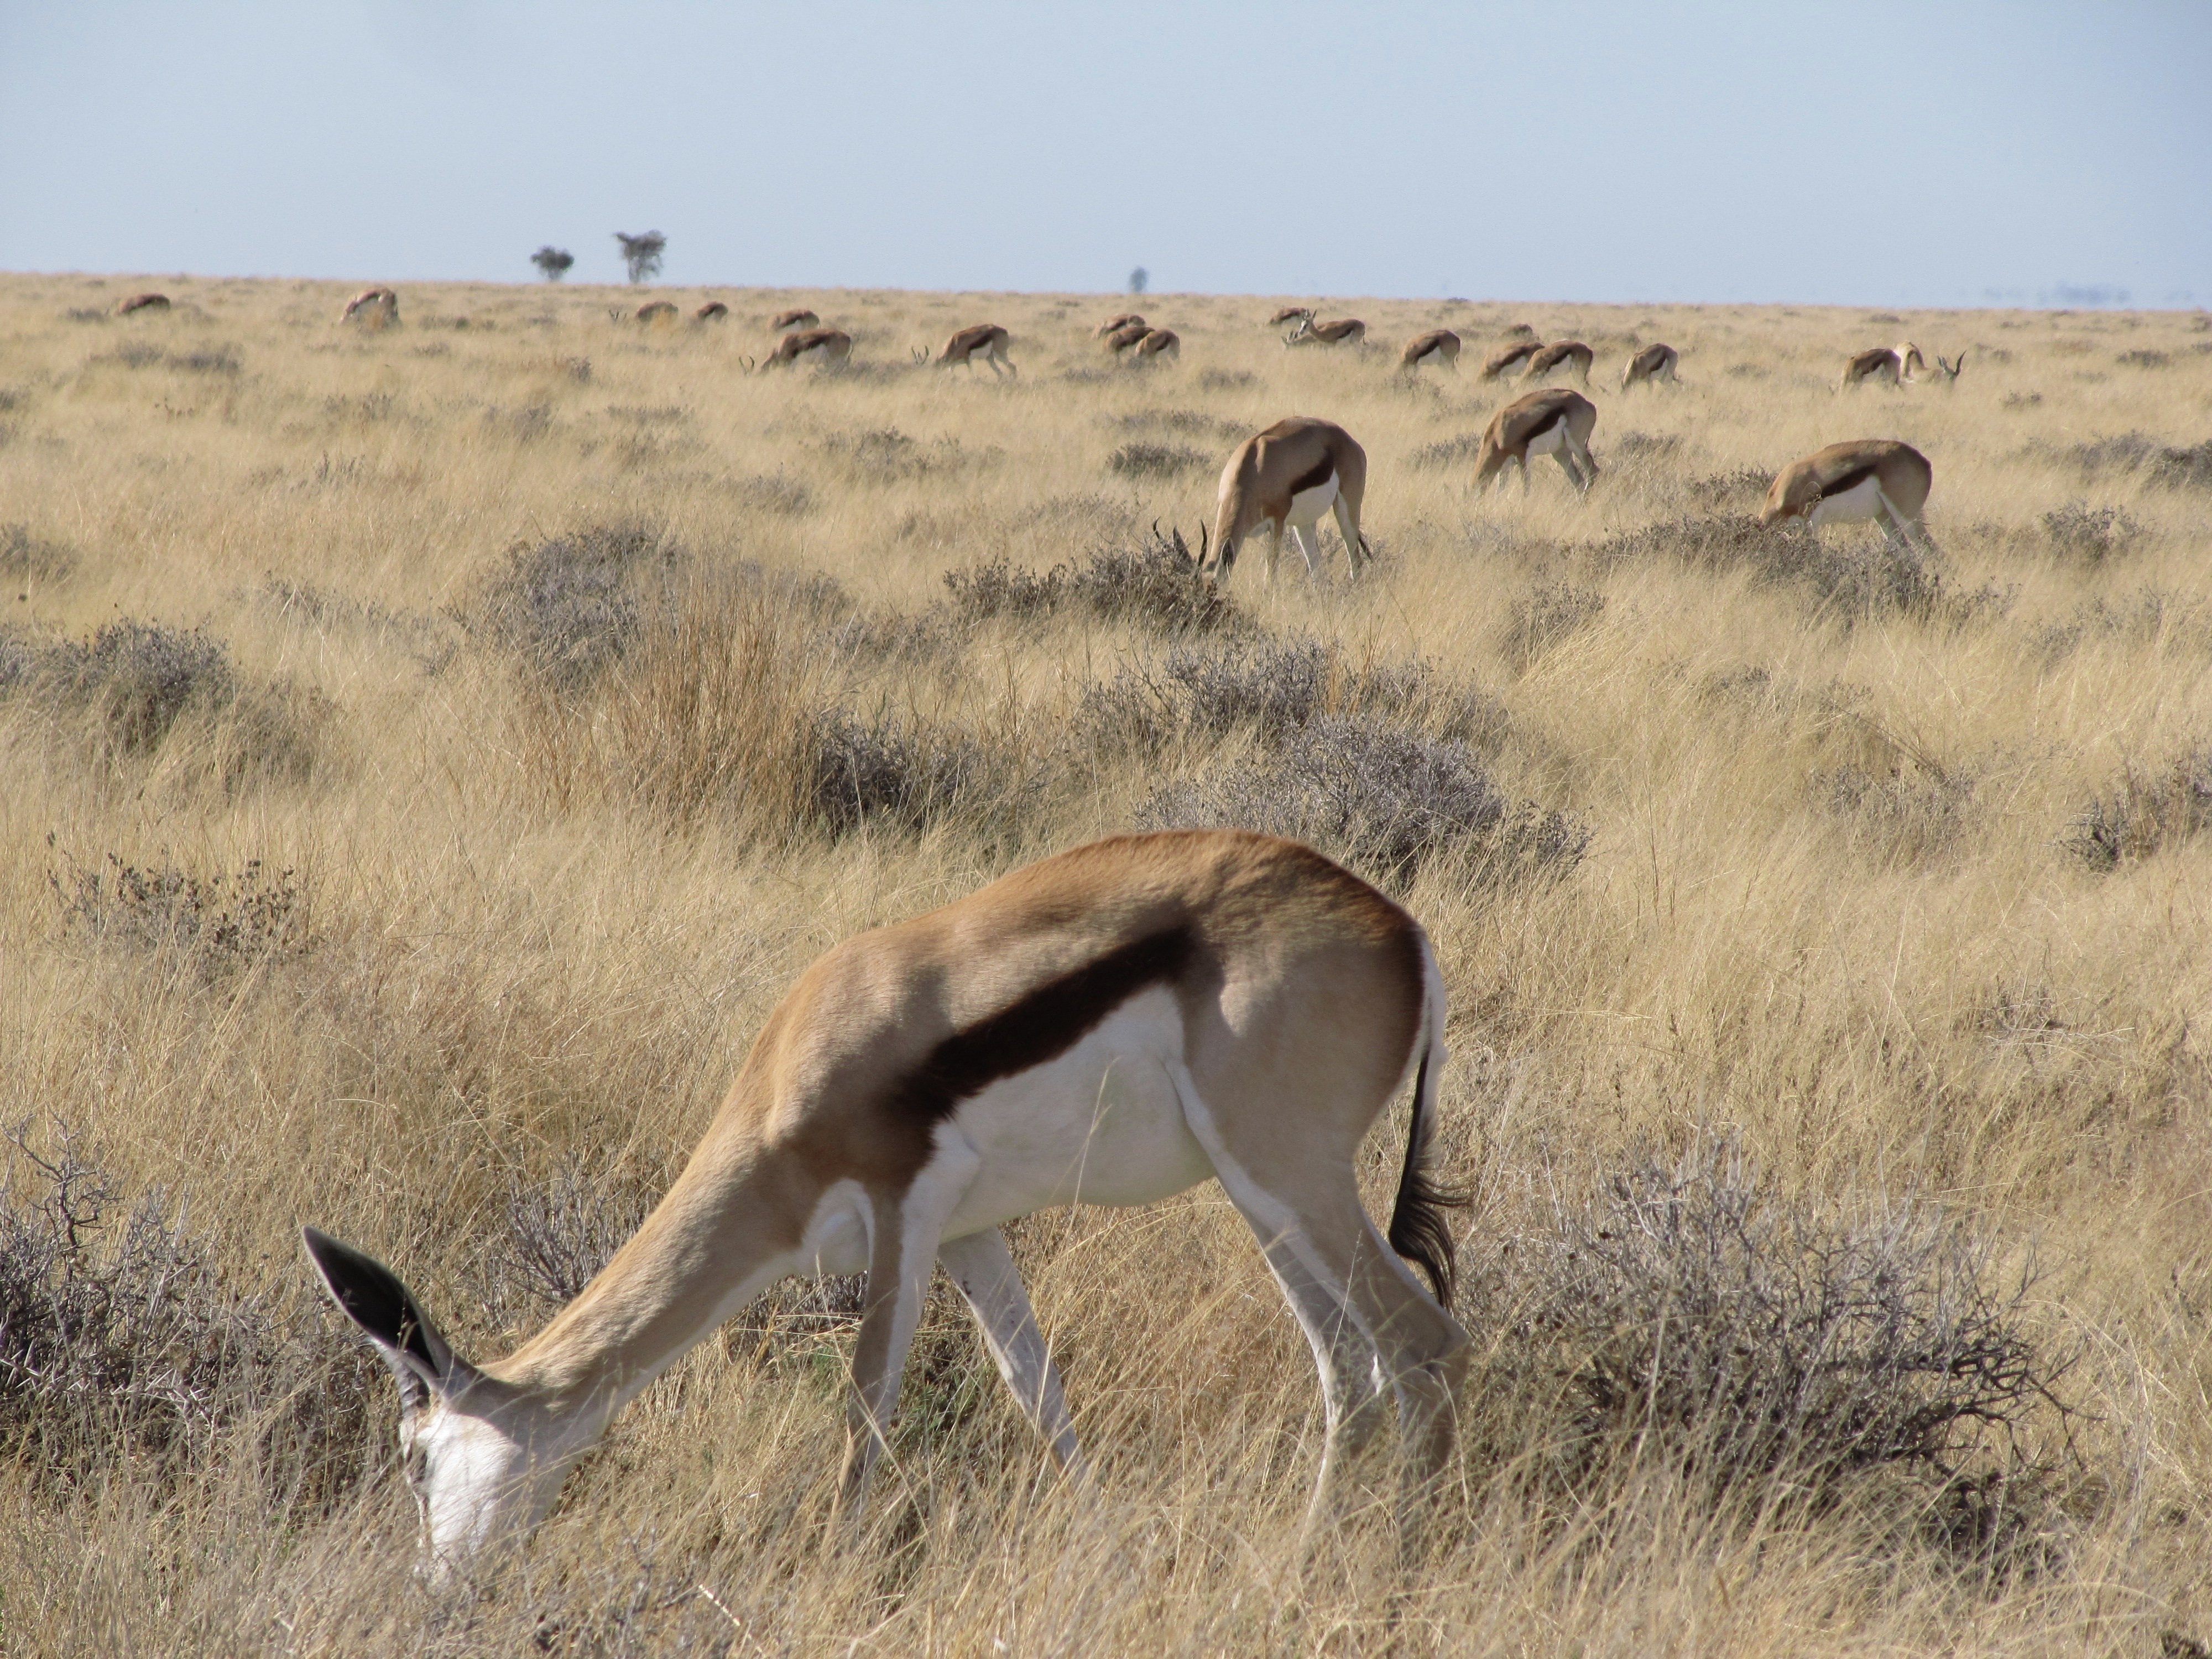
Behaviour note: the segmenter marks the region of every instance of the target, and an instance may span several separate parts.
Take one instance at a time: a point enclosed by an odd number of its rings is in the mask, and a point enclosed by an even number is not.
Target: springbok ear
[[[303,1241],[324,1286],[341,1310],[372,1340],[394,1372],[407,1407],[416,1410],[428,1403],[429,1395],[455,1393],[473,1372],[457,1358],[409,1291],[390,1270],[373,1258],[309,1226],[303,1228]]]

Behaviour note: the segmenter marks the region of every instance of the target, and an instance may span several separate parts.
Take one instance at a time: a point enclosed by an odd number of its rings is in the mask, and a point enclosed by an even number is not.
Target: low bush
[[[1540,586],[1512,606],[1503,637],[1503,653],[1510,665],[1524,672],[1571,636],[1595,622],[1606,607],[1602,594],[1562,582]]]
[[[110,852],[100,866],[87,869],[65,857],[65,869],[48,875],[66,928],[106,943],[182,954],[208,977],[306,948],[310,938],[302,887],[292,869],[270,873],[259,860],[249,860],[236,872],[198,877],[168,865],[139,867]]]
[[[2094,507],[2076,499],[2042,515],[2040,525],[2053,550],[2096,565],[2135,549],[2147,533],[2142,525],[2120,507],[2110,505]]]
[[[2063,843],[2091,868],[2107,872],[2149,857],[2164,848],[2193,838],[2212,828],[2212,745],[2196,750],[2145,775],[2129,768],[2111,793],[2097,797],[2075,817]]]
[[[1191,550],[1177,532],[1165,537],[1155,527],[1149,538],[1138,544],[1097,548],[1081,563],[1063,563],[1040,573],[1014,568],[1004,557],[944,574],[952,611],[963,623],[1001,616],[1030,619],[1066,611],[1085,613],[1102,620],[1137,622],[1169,632],[1224,632],[1249,630],[1250,623],[1225,595],[1200,577]]]
[[[511,550],[460,615],[470,629],[513,653],[528,672],[557,691],[574,691],[586,686],[635,643],[643,623],[639,578],[648,570],[672,566],[677,550],[659,530],[636,522],[593,526]]]
[[[1133,441],[1117,447],[1108,456],[1107,468],[1118,476],[1133,479],[1155,478],[1170,479],[1211,466],[1211,458],[1202,452],[1187,446]]]
[[[1607,537],[1589,550],[1599,567],[1666,557],[1711,569],[1750,568],[1764,583],[1798,587],[1820,610],[1852,619],[1884,612],[1933,615],[1941,592],[1940,579],[1925,553],[1873,532],[1817,534],[1799,524],[1762,526],[1753,518],[1691,517],[1648,525]]]
[[[1915,764],[1883,774],[1850,765],[1828,773],[1815,773],[1811,781],[1816,800],[1847,825],[1851,834],[1881,856],[1907,861],[1938,852],[1953,843],[1965,827],[1974,793],[1973,781],[1967,775]]]
[[[65,545],[33,535],[26,524],[14,523],[0,526],[0,581],[56,581],[69,576],[78,562],[74,550]]]

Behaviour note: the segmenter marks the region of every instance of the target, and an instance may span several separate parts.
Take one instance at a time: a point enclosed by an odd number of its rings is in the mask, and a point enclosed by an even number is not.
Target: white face
[[[518,1537],[540,1520],[556,1496],[570,1460],[535,1458],[520,1437],[489,1419],[447,1405],[434,1403],[403,1416],[401,1442],[405,1476],[420,1509],[423,1541],[433,1580],[440,1579],[489,1548]]]

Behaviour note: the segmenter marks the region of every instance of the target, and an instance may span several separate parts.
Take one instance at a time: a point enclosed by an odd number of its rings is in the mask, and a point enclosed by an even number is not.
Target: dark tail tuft
[[[1431,1043],[1425,1049],[1417,1076],[1404,1166],[1387,1237],[1393,1249],[1420,1269],[1447,1310],[1451,1306],[1455,1291],[1456,1250],[1447,1218],[1448,1211],[1468,1205],[1468,1194],[1442,1185],[1431,1177],[1427,1166],[1435,1115],[1431,1061],[1436,1049]]]

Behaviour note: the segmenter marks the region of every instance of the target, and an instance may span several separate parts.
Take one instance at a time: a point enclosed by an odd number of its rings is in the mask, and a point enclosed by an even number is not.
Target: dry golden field
[[[1182,362],[1116,368],[1090,337],[1110,299],[745,291],[719,328],[614,322],[618,290],[411,286],[393,330],[342,329],[331,283],[5,277],[0,297],[0,1094],[16,1141],[0,1147],[0,1653],[1584,1654],[2155,1653],[2212,1622],[2212,336],[2203,316],[1359,303],[1375,346],[1285,352],[1260,299],[1147,297]],[[1310,1564],[1293,1551],[1321,1416],[1307,1351],[1237,1215],[1212,1187],[1149,1211],[1040,1214],[1015,1239],[1101,1480],[1088,1497],[1056,1484],[953,1303],[933,1304],[908,1376],[906,1416],[856,1541],[830,1530],[850,1287],[792,1287],[704,1345],[634,1405],[506,1574],[458,1597],[417,1586],[390,1385],[312,1292],[297,1229],[310,1220],[389,1260],[480,1358],[532,1330],[672,1176],[783,988],[824,947],[1100,833],[1238,816],[1305,830],[1405,899],[1435,938],[1454,1007],[1442,1153],[1469,1191],[1461,1312],[1476,1340],[1461,1460],[1425,1554],[1401,1565],[1386,1499],[1355,1505]],[[1154,520],[1193,536],[1232,444],[1292,411],[1338,419],[1367,447],[1372,576],[1316,585],[1249,550],[1217,608],[1144,551]],[[1580,502],[1550,462],[1503,499],[1472,495],[1473,435],[1510,394],[1474,368],[1514,322],[1596,347],[1598,487]],[[1767,472],[1822,443],[1901,436],[1933,460],[1932,563],[1886,555],[1865,526],[1768,538],[1744,526]],[[805,302],[854,337],[850,371],[747,377],[773,311]],[[1955,386],[1834,392],[1849,352],[1905,338],[1968,361]],[[986,318],[1011,328],[1018,380],[915,368],[909,350]],[[1395,343],[1438,325],[1467,337],[1462,372],[1402,380]],[[1682,386],[1620,395],[1622,359],[1656,338],[1680,349]],[[1403,1114],[1370,1141],[1373,1208],[1387,1206]],[[1884,1452],[1868,1421],[1954,1392]],[[141,287],[173,295],[168,313],[103,314]],[[1811,1382],[1774,1379],[1811,1330]]]

